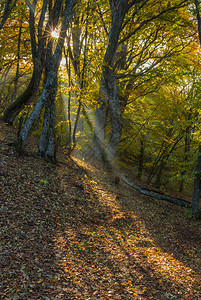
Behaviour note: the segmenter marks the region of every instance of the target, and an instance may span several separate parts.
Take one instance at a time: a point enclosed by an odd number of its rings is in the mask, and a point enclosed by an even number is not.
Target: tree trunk
[[[18,41],[17,56],[17,65],[15,78],[14,85],[14,91],[12,97],[12,101],[14,101],[16,99],[17,91],[19,76],[20,54],[21,41],[22,27],[22,23],[21,21],[20,25],[18,37]]]
[[[182,178],[180,183],[179,192],[182,192],[184,188],[184,180],[185,182],[184,178],[187,170],[187,165],[189,160],[190,144],[191,141],[190,136],[191,130],[191,126],[188,126],[186,129],[185,138],[184,155],[184,161],[183,170],[181,172],[181,176]],[[191,118],[188,118],[188,122],[189,120]]]
[[[66,65],[69,75],[69,86],[71,85],[70,80],[70,59],[72,62],[75,74],[77,78],[78,83],[80,87],[80,90],[78,98],[78,107],[73,131],[72,138],[70,137],[69,141],[71,141],[71,145],[70,145],[68,153],[71,154],[74,150],[76,146],[76,135],[82,107],[83,106],[82,102],[82,98],[84,91],[85,87],[86,69],[87,62],[88,42],[88,29],[89,7],[89,3],[88,1],[87,9],[86,24],[86,28],[85,32],[84,39],[81,43],[80,41],[82,40],[81,35],[82,29],[81,31],[80,22],[80,17],[76,16],[75,15],[73,19],[74,23],[74,28],[72,28],[73,53],[72,53],[70,44],[70,40],[68,39],[69,61],[69,67],[66,63]],[[83,43],[84,40],[84,42],[83,65],[81,70],[81,61],[80,56]],[[70,127],[69,125],[69,129],[71,129]]]
[[[115,1],[110,1],[111,15],[111,26],[109,34],[109,41],[107,49],[104,57],[103,66],[103,70],[101,79],[101,83],[99,91],[99,98],[97,103],[95,120],[94,139],[94,143],[93,148],[95,157],[99,158],[104,157],[111,164],[115,156],[118,145],[121,135],[122,128],[119,98],[117,87],[116,79],[114,75],[114,69],[113,71],[115,54],[118,46],[118,41],[127,7],[128,1],[124,0],[120,0],[117,7]],[[109,104],[110,110],[111,132],[110,138],[107,146],[104,153],[105,126],[106,128],[106,115],[107,103]]]
[[[198,156],[196,172],[194,182],[194,189],[192,199],[192,210],[193,216],[196,220],[197,219],[200,217],[199,204],[199,203],[201,191],[201,144],[199,144]]]
[[[28,134],[33,124],[40,114],[40,113],[47,98],[49,97],[51,89],[53,84],[54,79],[51,75],[50,76],[51,72],[48,77],[42,93],[37,102],[32,112],[27,119],[25,124],[16,143],[16,150],[20,155],[24,150]]]
[[[49,131],[48,142],[47,147],[45,151],[45,155],[46,159],[47,159],[52,162],[55,162],[53,154],[54,142],[54,132],[55,114],[55,100],[57,92],[57,86],[58,88],[57,81],[56,81],[53,89],[50,101],[49,118]]]
[[[25,124],[15,145],[16,151],[20,154],[23,152],[26,142],[28,134],[34,122],[39,116],[45,102],[50,96],[50,95],[54,89],[56,91],[57,74],[62,57],[62,50],[66,33],[67,28],[68,28],[74,2],[73,0],[65,0],[65,6],[60,34],[56,48],[54,53],[51,58],[50,65],[49,63],[50,69],[48,66],[48,74],[46,75],[45,82],[42,93],[41,94],[32,112],[27,119]],[[51,127],[50,132],[49,139],[46,154],[49,155],[52,146],[53,134],[53,130]],[[50,116],[51,122],[53,122],[53,114],[51,111]]]
[[[45,109],[43,123],[43,127],[39,142],[38,151],[38,155],[42,156],[43,157],[45,156],[45,152],[47,148],[48,140],[48,136],[49,122],[50,106],[49,104],[50,100],[50,96],[48,100],[47,98],[45,105]]]
[[[38,39],[38,50],[36,50],[37,46],[36,47],[35,26],[35,10],[36,2],[33,1],[33,5],[28,5],[31,4],[25,1],[28,6],[30,10],[29,19],[29,25],[31,45],[33,64],[34,66],[31,80],[28,86],[24,92],[12,103],[9,106],[4,113],[4,121],[12,125],[14,120],[19,113],[23,110],[24,106],[32,101],[35,97],[37,93],[41,79],[43,69],[43,65],[42,63],[45,38],[42,38],[42,30],[41,30],[45,15],[47,4],[47,0],[43,2],[43,6],[39,22]]]
[[[102,77],[99,92],[99,96],[96,108],[95,123],[94,132],[94,136],[93,149],[95,157],[98,159],[102,158],[104,149],[105,130],[106,126],[106,114],[108,101],[108,97],[105,82],[103,78]]]
[[[144,157],[145,145],[144,141],[144,137],[142,137],[140,141],[140,150],[139,161],[139,165],[137,174],[137,178],[141,179],[143,171]]]
[[[45,102],[45,109],[43,127],[39,142],[38,155],[44,157],[48,160],[52,162],[54,162],[53,152],[54,142],[54,132],[55,112],[55,99],[57,91],[57,80],[56,80],[53,87],[51,92],[48,98]]]
[[[122,129],[122,125],[120,109],[119,96],[117,88],[117,85],[115,76],[112,70],[107,74],[109,75],[107,79],[107,86],[109,98],[110,117],[111,125],[111,132],[109,141],[107,146],[105,150],[105,153],[107,162],[112,163],[113,159],[114,160],[118,145],[120,141]]]
[[[158,187],[159,189],[161,185],[162,174],[165,167],[166,163],[167,160],[169,155],[167,154],[165,154],[162,158],[162,159],[157,170],[157,174],[156,178],[154,182],[154,186]]]
[[[4,113],[3,120],[7,123],[12,125],[14,120],[17,116],[24,108],[24,106],[32,101],[35,97],[37,93],[41,79],[43,67],[41,63],[37,62],[34,66],[34,67],[31,80],[26,90],[12,103],[7,107]]]
[[[198,156],[196,172],[194,182],[194,189],[192,199],[192,210],[193,216],[196,220],[197,219],[200,217],[199,204],[201,189],[201,144],[199,144]],[[195,4],[197,16],[198,26],[198,30],[200,45],[201,47],[201,24],[200,11],[199,4],[198,0],[195,0]]]

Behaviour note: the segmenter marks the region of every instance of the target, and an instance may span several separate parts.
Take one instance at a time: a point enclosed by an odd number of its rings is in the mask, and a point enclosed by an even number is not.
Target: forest
[[[0,83],[1,111],[4,121],[19,128],[15,146],[17,153],[23,153],[30,132],[38,137],[38,154],[50,161],[54,162],[58,145],[65,147],[69,156],[77,149],[111,166],[115,163],[124,168],[132,170],[136,177],[160,189],[182,192],[192,196],[192,213],[195,218],[199,218],[200,179],[201,165],[199,154],[201,150],[200,143],[200,47],[199,32],[201,38],[199,1],[83,1],[79,3],[75,1],[15,1],[5,0],[1,5],[0,38],[1,42],[0,59],[1,64]]]
[[[201,16],[201,4],[199,0],[40,0],[1,0],[0,8],[0,189],[2,221],[0,260],[5,271],[0,286],[0,296],[5,299],[197,299],[201,297],[198,281],[200,261],[201,175]],[[168,269],[156,269],[166,262]],[[134,276],[129,265],[136,270]],[[120,273],[122,268],[126,282]]]

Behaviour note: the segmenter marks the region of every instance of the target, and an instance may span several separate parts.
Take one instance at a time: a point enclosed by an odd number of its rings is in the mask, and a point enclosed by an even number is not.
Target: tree
[[[28,0],[26,0],[26,3],[29,8],[29,24],[31,44],[33,67],[32,77],[29,84],[25,91],[12,103],[8,106],[4,113],[4,121],[10,124],[12,124],[17,115],[23,110],[24,106],[32,101],[35,97],[38,91],[39,85],[41,81],[42,74],[44,65],[46,40],[48,36],[48,33],[50,25],[46,25],[46,28],[43,33],[43,26],[45,22],[45,16],[47,9],[48,0],[44,0],[43,3],[40,16],[38,23],[37,38],[36,37],[36,17],[35,19],[36,7],[37,1],[33,1],[32,5]]]
[[[122,129],[122,115],[127,104],[130,95],[137,78],[142,77],[159,64],[164,59],[169,57],[183,49],[182,43],[174,36],[174,40],[178,42],[167,48],[162,38],[165,26],[160,26],[156,21],[161,22],[163,16],[176,11],[180,8],[186,5],[186,1],[174,2],[172,6],[166,3],[161,6],[161,2],[143,1],[120,1],[116,2],[110,1],[111,23],[108,39],[108,46],[106,51],[102,68],[102,72],[99,96],[97,103],[94,134],[94,153],[97,158],[104,157],[107,161],[111,163],[115,156],[118,145],[120,141]],[[119,63],[115,63],[115,57],[118,47],[123,45],[127,42],[128,50],[118,62],[124,61],[127,56],[127,63],[120,64],[122,72],[118,72]],[[111,131],[109,141],[105,149],[104,147],[107,109],[109,105]],[[141,50],[137,53],[133,53],[132,48],[135,39],[139,41],[139,46],[143,45]],[[119,93],[121,86],[120,82],[125,86],[124,93]],[[153,46],[159,35],[158,44],[153,51]],[[144,36],[148,30],[148,35],[145,40]],[[167,42],[171,40],[166,34]],[[153,13],[153,5],[156,10]],[[126,33],[123,36],[123,28]],[[165,51],[162,50],[163,44]],[[173,38],[174,31],[171,35]],[[153,31],[153,24],[155,27]]]
[[[27,87],[27,83],[30,78],[30,70],[31,66],[30,57],[30,52],[29,29],[28,24],[26,21],[27,14],[27,10],[26,6],[22,3],[17,2],[11,13],[8,18],[3,28],[0,32],[0,42],[1,46],[0,53],[0,71],[1,80],[0,84],[2,104],[1,109],[5,109],[11,101],[13,102],[18,95]]]
[[[116,80],[113,69],[114,63],[114,57],[117,49],[119,36],[125,15],[129,8],[128,1],[118,1],[118,3],[110,0],[111,20],[111,24],[110,31],[108,36],[109,40],[107,49],[104,57],[103,68],[99,93],[100,95],[97,104],[95,124],[94,133],[94,150],[95,156],[99,158],[103,156],[104,146],[104,140],[106,121],[106,117],[107,101],[109,104],[110,109],[111,127],[111,134],[109,142],[105,151],[105,159],[111,163],[114,158],[115,153],[121,136],[121,132],[122,128],[120,111],[119,96]]]
[[[29,131],[31,128],[34,122],[38,117],[45,103],[46,102],[49,107],[52,112],[48,113],[49,117],[45,120],[50,123],[47,125],[51,127],[49,134],[47,143],[43,143],[43,147],[39,149],[47,158],[51,160],[52,158],[53,141],[54,139],[52,132],[52,125],[53,113],[51,109],[53,105],[53,102],[51,102],[51,97],[54,101],[54,97],[57,87],[57,75],[62,56],[62,51],[66,34],[67,28],[68,28],[72,12],[72,9],[74,2],[73,0],[65,0],[65,6],[62,19],[61,28],[57,44],[56,44],[54,53],[50,56],[48,62],[47,73],[45,77],[43,90],[32,112],[29,116],[17,140],[16,145],[16,149],[18,153],[22,153],[24,149]],[[62,2],[58,0],[58,5]],[[45,121],[44,126],[47,126]],[[49,45],[51,48],[51,43]]]
[[[76,115],[74,127],[71,142],[72,140],[72,145],[70,146],[69,153],[73,152],[75,148],[76,144],[76,134],[81,110],[83,105],[82,102],[82,98],[84,91],[86,87],[85,81],[86,77],[87,54],[88,40],[88,34],[89,12],[89,1],[88,1],[87,5],[86,14],[85,12],[86,18],[82,13],[79,17],[75,12],[73,22],[74,26],[72,29],[72,34],[73,52],[71,49],[70,43],[70,39],[68,39],[68,44],[69,58],[70,58],[72,62],[75,75],[79,88],[78,103],[78,107]],[[80,23],[81,19],[83,23],[86,23],[85,30],[85,31],[82,38],[81,37],[81,25]],[[83,46],[83,64],[81,66],[81,52]],[[83,25],[82,23],[82,27],[84,27]]]
[[[2,2],[5,2],[1,4],[2,8],[4,4],[4,8],[3,15],[1,16],[0,29],[1,30],[3,28],[4,24],[8,18],[11,12],[15,6],[17,2],[17,0],[6,0]]]
[[[199,144],[198,153],[198,157],[196,170],[194,182],[194,187],[192,199],[192,207],[193,217],[196,219],[200,218],[199,203],[201,191],[201,143]],[[201,47],[201,25],[200,10],[198,0],[195,0],[195,5],[197,18],[198,24],[198,32],[200,44]]]

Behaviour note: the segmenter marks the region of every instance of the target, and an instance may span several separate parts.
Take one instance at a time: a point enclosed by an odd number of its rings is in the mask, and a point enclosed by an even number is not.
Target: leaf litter
[[[36,150],[34,139],[28,146],[28,153],[19,158],[10,144],[15,140],[16,134],[13,128],[0,121],[0,263],[1,267],[0,282],[0,295],[1,299],[146,299],[201,299],[200,277],[201,273],[201,230],[199,221],[194,222],[185,217],[185,210],[172,204],[162,202],[141,195],[120,181],[118,189],[112,181],[112,176],[105,171],[77,158],[68,159],[62,149],[59,153],[59,165],[51,165],[33,154]]]

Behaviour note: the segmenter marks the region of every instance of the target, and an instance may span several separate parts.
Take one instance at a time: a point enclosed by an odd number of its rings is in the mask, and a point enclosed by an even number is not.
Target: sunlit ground
[[[198,287],[196,272],[186,264],[174,256],[174,253],[165,252],[153,239],[138,215],[135,210],[135,204],[132,211],[125,210],[121,202],[126,201],[123,191],[128,188],[124,185],[119,193],[109,185],[109,192],[106,183],[101,184],[96,177],[96,170],[94,170],[94,178],[89,178],[86,174],[83,178],[88,205],[87,211],[91,209],[90,215],[81,227],[71,228],[67,227],[65,232],[56,236],[55,250],[59,264],[63,267],[63,283],[61,287],[64,293],[68,291],[70,281],[72,285],[72,293],[80,294],[80,297],[93,297],[85,299],[96,299],[97,294],[99,299],[179,299],[184,298],[197,299]],[[131,192],[129,201],[135,201],[136,194]],[[90,166],[85,165],[86,169],[90,170]]]
[[[73,299],[145,299],[201,299],[200,281],[201,251],[201,234],[200,223],[189,220],[185,215],[185,210],[173,205],[143,196],[120,181],[119,187],[114,186],[113,174],[109,175],[106,170],[99,170],[86,163],[79,160],[67,160],[57,166],[53,166],[32,155],[18,157],[13,148],[8,145],[16,136],[12,128],[3,125],[3,133],[0,125],[0,154],[1,158],[0,163],[1,176],[0,187],[0,210],[1,214],[0,225],[0,260],[1,264],[0,285],[0,299]],[[28,149],[33,151],[33,145],[29,144]]]

